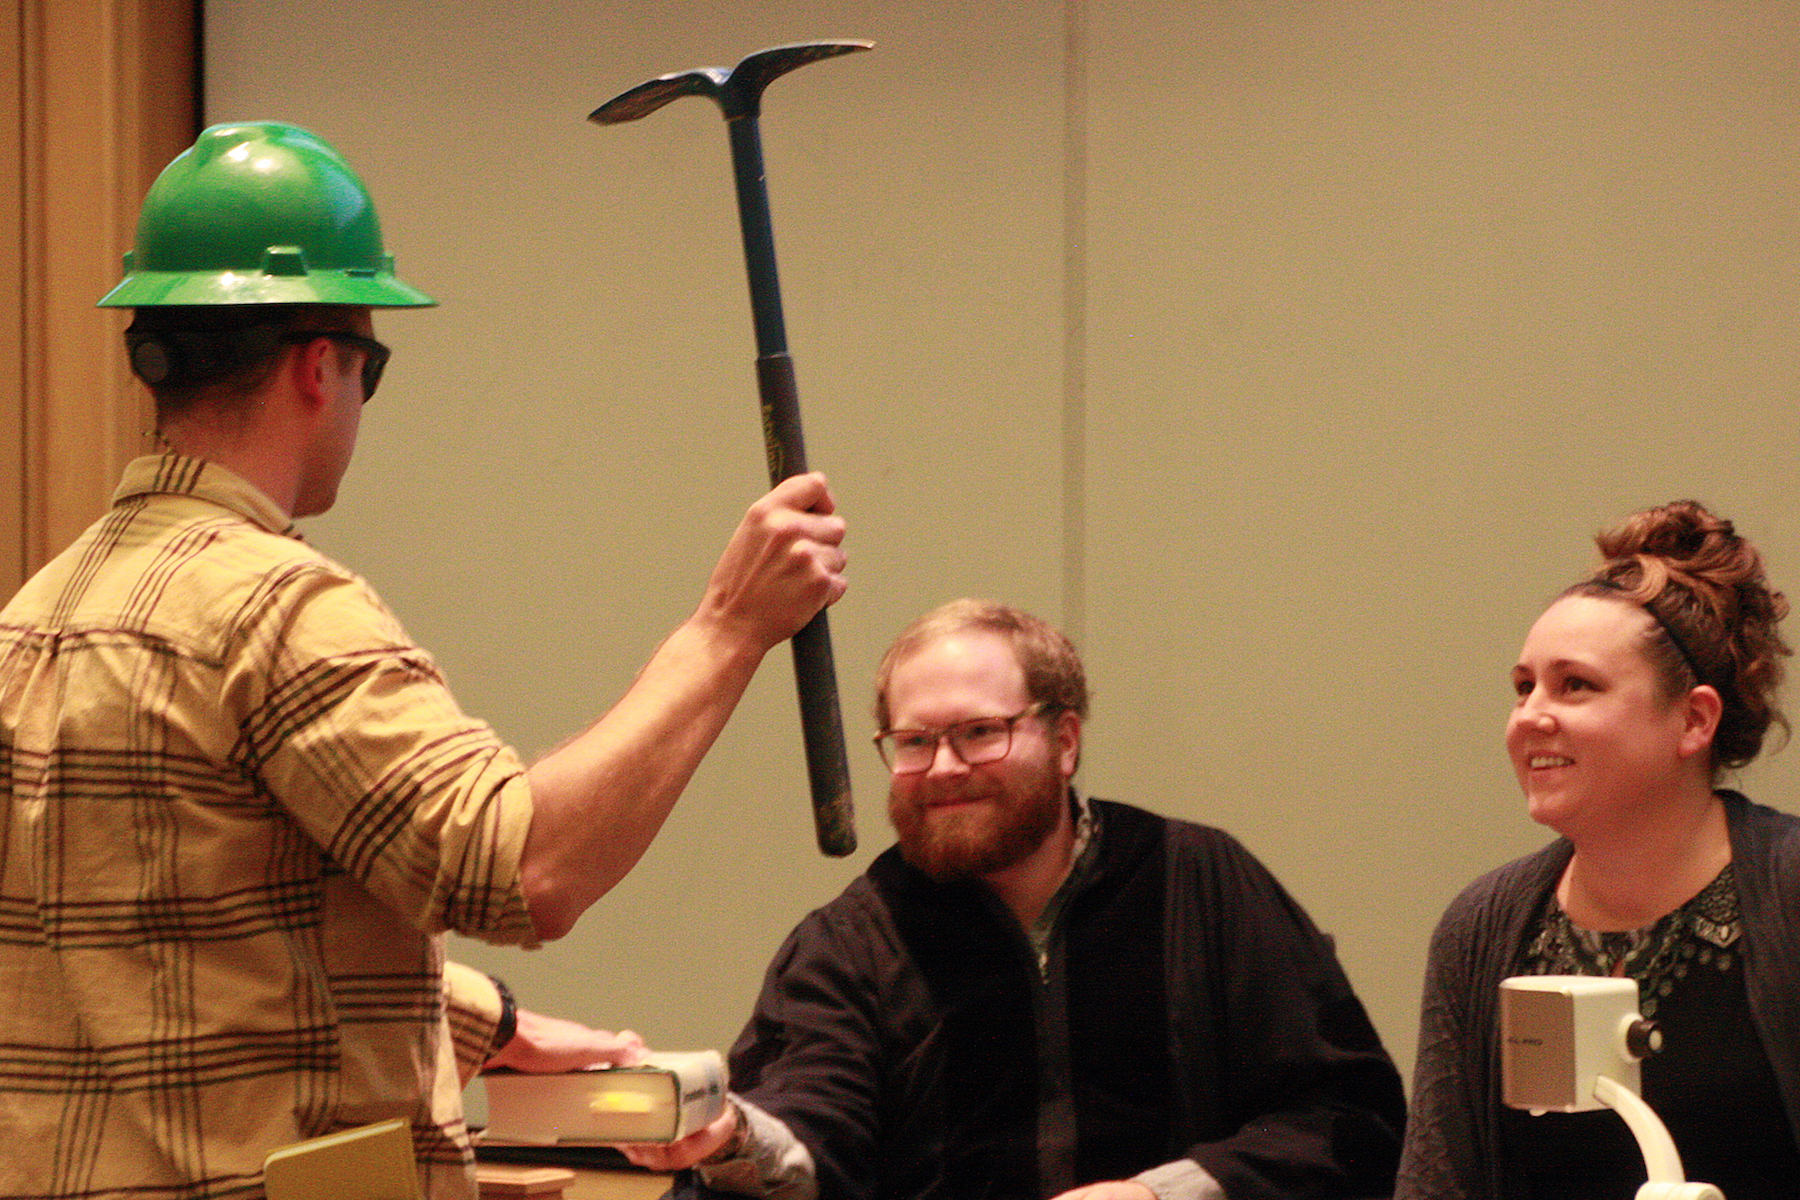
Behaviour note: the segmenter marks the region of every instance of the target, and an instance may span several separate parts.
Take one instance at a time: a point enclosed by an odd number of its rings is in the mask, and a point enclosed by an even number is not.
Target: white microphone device
[[[1686,1182],[1676,1147],[1665,1126],[1641,1096],[1640,1060],[1662,1049],[1662,1031],[1640,1015],[1638,985],[1633,979],[1580,976],[1519,976],[1500,983],[1500,1017],[1502,1048],[1502,1098],[1507,1105],[1537,1113],[1615,1109],[1631,1130],[1645,1159],[1648,1180],[1636,1193],[1636,1200],[1725,1200],[1721,1191],[1712,1184]]]

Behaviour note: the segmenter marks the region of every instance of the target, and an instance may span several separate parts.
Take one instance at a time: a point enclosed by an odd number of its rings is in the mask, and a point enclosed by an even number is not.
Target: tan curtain
[[[148,444],[149,398],[127,371],[118,339],[128,315],[93,306],[119,276],[120,256],[131,243],[139,203],[158,169],[194,139],[198,0],[5,0],[0,37],[0,118],[9,144],[0,171],[8,215],[0,247],[0,373],[0,395],[7,417],[0,452],[0,595],[7,594],[102,511],[122,464]]]

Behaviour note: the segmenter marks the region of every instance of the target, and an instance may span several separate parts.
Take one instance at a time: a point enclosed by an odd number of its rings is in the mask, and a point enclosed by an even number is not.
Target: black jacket
[[[830,904],[804,919],[770,966],[755,1013],[731,1055],[733,1089],[787,1122],[815,1156],[822,1200],[1029,1200],[1191,1156],[1221,1182],[1230,1200],[1387,1195],[1391,1189],[1405,1113],[1401,1082],[1325,938],[1264,867],[1222,831],[1096,800],[1096,843],[1077,870],[1041,976],[1025,932],[991,892],[980,884],[937,884],[910,867],[891,848]]]

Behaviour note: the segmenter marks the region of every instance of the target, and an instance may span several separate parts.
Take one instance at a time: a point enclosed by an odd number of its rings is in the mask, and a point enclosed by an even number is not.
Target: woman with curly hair
[[[1719,786],[1725,773],[1755,759],[1772,727],[1787,731],[1775,697],[1788,649],[1778,629],[1787,601],[1767,584],[1759,554],[1729,523],[1689,500],[1638,513],[1596,539],[1604,562],[1592,577],[1565,590],[1531,627],[1511,676],[1516,698],[1504,739],[1533,819],[1561,835],[1554,843],[1477,880],[1450,905],[1433,936],[1425,982],[1413,1103],[1397,1195],[1404,1200],[1633,1197],[1647,1172],[1629,1127],[1611,1111],[1533,1115],[1501,1104],[1498,984],[1514,974],[1609,975],[1636,979],[1642,1011],[1665,1031],[1666,1049],[1643,1064],[1643,1094],[1671,1131],[1688,1178],[1717,1184],[1730,1200],[1793,1195],[1800,1173],[1800,821]]]

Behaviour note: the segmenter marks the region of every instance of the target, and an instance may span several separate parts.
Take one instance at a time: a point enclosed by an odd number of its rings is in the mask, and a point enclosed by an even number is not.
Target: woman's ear
[[[1682,702],[1684,706],[1684,726],[1678,750],[1684,758],[1710,750],[1722,715],[1722,700],[1716,689],[1710,685],[1698,685],[1687,692]]]

